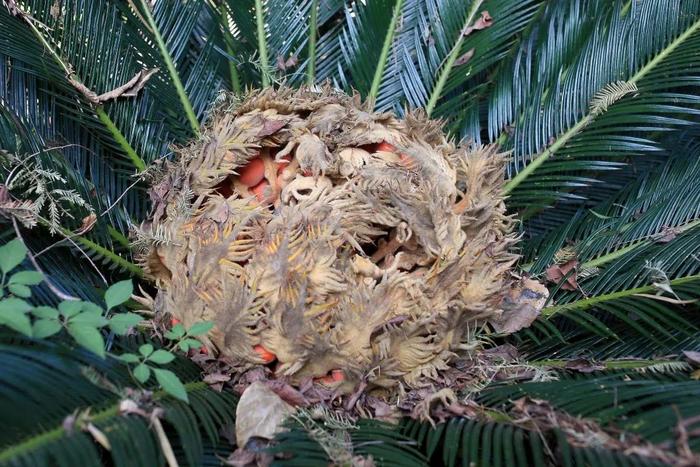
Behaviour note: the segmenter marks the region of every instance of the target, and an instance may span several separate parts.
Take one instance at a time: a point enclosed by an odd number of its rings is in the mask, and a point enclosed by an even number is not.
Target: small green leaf
[[[16,308],[3,311],[0,315],[0,324],[5,325],[27,336],[32,337],[32,329],[29,317],[21,310]]]
[[[27,298],[31,297],[31,289],[25,285],[19,284],[9,284],[8,287],[9,292],[18,297]]]
[[[42,282],[43,278],[43,274],[37,271],[29,271],[20,271],[10,276],[9,280],[9,284],[36,285]]]
[[[57,319],[59,315],[58,310],[52,307],[44,306],[40,306],[31,310],[32,314],[37,318],[48,319]]]
[[[116,283],[109,287],[105,294],[105,300],[108,310],[109,310],[127,301],[133,292],[133,285],[131,280],[124,280]]]
[[[77,314],[82,310],[83,306],[83,302],[78,300],[69,300],[67,301],[63,301],[59,303],[58,308],[62,315],[68,318]]]
[[[177,324],[174,326],[168,331],[164,334],[165,337],[169,339],[174,340],[178,339],[184,336],[185,334],[185,329],[183,325],[181,324]]]
[[[9,310],[18,310],[23,313],[30,311],[32,307],[29,303],[19,298],[14,297],[10,297],[0,301],[0,314],[7,312]]]
[[[143,318],[139,315],[134,313],[120,313],[114,315],[109,321],[110,328],[118,335],[123,335],[127,333],[130,328],[135,326],[142,321]]]
[[[98,305],[92,302],[84,301],[82,303],[82,310],[85,311],[102,314],[104,313],[104,309]]]
[[[198,340],[197,339],[187,338],[182,341],[182,343],[186,343],[188,347],[188,351],[189,349],[190,348],[197,349],[201,347],[202,343]]]
[[[27,255],[27,249],[20,239],[15,239],[0,247],[0,271],[5,274],[6,274],[23,262]]]
[[[162,388],[164,390],[171,395],[185,402],[188,402],[188,397],[186,389],[182,383],[174,373],[168,370],[154,368],[153,371],[159,384]]]
[[[140,364],[135,367],[133,372],[134,376],[139,382],[144,383],[149,379],[151,371],[147,365],[143,364]]]
[[[149,361],[159,364],[165,364],[169,363],[175,359],[175,355],[168,351],[159,349],[152,353],[148,358]]]
[[[84,324],[78,324],[70,323],[68,326],[68,331],[78,344],[84,347],[102,358],[105,358],[104,340],[100,332],[95,327]]]
[[[152,354],[154,349],[153,345],[146,343],[148,344],[144,344],[139,347],[139,352],[145,357],[147,357]]]
[[[196,323],[187,331],[187,335],[192,336],[197,336],[205,334],[214,327],[214,323],[209,321],[200,322]]]
[[[102,315],[102,309],[97,311],[84,311],[70,318],[69,324],[77,324],[90,326],[96,328],[102,327],[106,325],[109,321]]]
[[[141,358],[141,357],[135,354],[131,353],[125,353],[118,356],[117,357],[118,359],[127,363],[135,363],[140,362]]]
[[[36,320],[33,324],[33,334],[35,338],[42,339],[48,337],[57,333],[61,330],[61,324],[55,319],[48,318],[46,319],[42,319]]]

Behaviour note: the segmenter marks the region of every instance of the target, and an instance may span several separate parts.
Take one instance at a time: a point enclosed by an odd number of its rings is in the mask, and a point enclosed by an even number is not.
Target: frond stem
[[[307,77],[307,85],[312,86],[315,81],[316,49],[318,30],[318,0],[312,0],[309,24],[309,39],[308,54]]]
[[[261,81],[262,87],[265,88],[270,85],[269,70],[268,48],[264,24],[264,11],[262,3],[262,0],[255,0],[255,11],[257,27],[258,50],[260,55]]]
[[[400,16],[404,0],[396,0],[392,17],[391,22],[387,31],[382,48],[368,96],[367,95],[369,101],[374,102],[376,99],[382,79],[391,45],[393,42],[397,26]]]
[[[580,131],[593,121],[595,117],[593,113],[589,111],[582,119],[558,138],[555,142],[539,155],[537,156],[514,177],[508,181],[504,187],[504,194],[509,194],[547,160]],[[671,53],[676,49],[700,28],[700,20],[698,20],[685,31],[681,34],[629,79],[627,83],[636,84],[643,78]]]
[[[52,429],[31,437],[23,441],[18,444],[12,445],[0,452],[0,463],[8,462],[13,459],[36,450],[47,444],[56,441],[66,434],[66,429],[61,425]],[[90,422],[95,423],[100,423],[121,415],[119,409],[122,400],[118,400],[117,402],[106,408],[90,416]],[[206,383],[199,381],[184,384],[185,388],[188,393],[202,389],[206,387]],[[168,394],[164,390],[159,390],[154,393],[153,397],[157,400],[162,398]]]
[[[685,362],[681,360],[643,359],[636,359],[632,360],[626,359],[620,360],[612,359],[610,360],[604,360],[596,363],[604,366],[607,370],[630,369],[642,369],[653,366],[668,364],[685,364]],[[565,368],[567,363],[572,360],[562,359],[545,359],[547,360],[528,361],[527,364],[534,366],[541,366],[559,368]]]
[[[165,63],[189,122],[194,134],[198,136],[200,129],[199,123],[189,99],[186,93],[174,63],[161,34],[156,24],[149,5],[146,0],[141,0],[142,9],[144,10],[145,17],[153,33],[154,37]]]
[[[569,303],[547,307],[542,310],[542,317],[549,319],[554,315],[563,311],[574,310],[584,310],[594,306],[597,304],[639,294],[652,292],[657,289],[652,285],[648,285],[631,289],[623,290],[602,295],[574,301]],[[696,274],[675,279],[670,281],[669,286],[675,286],[685,284],[700,280],[700,274]]]
[[[444,66],[441,71],[436,84],[432,91],[425,109],[427,116],[430,117],[443,91],[445,85],[454,65],[460,54],[465,37],[463,32],[474,20],[484,0],[476,0],[473,4],[462,29],[459,32],[459,36],[456,42],[452,48],[448,56]]]
[[[594,268],[618,258],[639,247],[651,244],[654,240],[646,239],[629,245],[581,264],[581,268]],[[690,222],[677,228],[677,232],[681,233],[700,225],[700,219],[695,220]]]
[[[131,273],[139,277],[143,277],[143,270],[137,265],[125,259],[113,251],[81,235],[76,235],[71,231],[62,227],[61,230],[62,234],[67,237],[73,238],[87,248],[104,257],[114,264],[125,269]]]

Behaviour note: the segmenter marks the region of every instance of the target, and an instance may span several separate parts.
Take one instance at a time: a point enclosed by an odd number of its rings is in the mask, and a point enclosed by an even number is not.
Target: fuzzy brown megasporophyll
[[[205,343],[243,372],[257,365],[269,365],[275,376],[296,384],[311,380],[347,394],[361,383],[375,393],[389,395],[404,387],[422,387],[469,345],[469,332],[479,325],[500,320],[501,304],[511,288],[510,270],[517,257],[508,251],[515,241],[501,195],[505,159],[492,147],[456,146],[444,136],[440,124],[413,113],[401,120],[389,113],[374,113],[358,99],[326,88],[293,90],[282,88],[254,92],[242,101],[220,103],[199,140],[179,150],[177,159],[165,165],[163,175],[152,191],[154,206],[151,220],[142,227],[140,236],[150,240],[141,261],[160,289],[153,305],[158,313],[168,313],[186,326],[205,319],[217,323]]]

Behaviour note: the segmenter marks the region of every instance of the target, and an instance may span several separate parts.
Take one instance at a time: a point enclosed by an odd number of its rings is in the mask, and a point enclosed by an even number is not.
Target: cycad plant
[[[700,76],[700,2],[693,0],[355,0],[3,0],[0,10],[0,190],[1,242],[8,243],[19,235],[31,252],[26,267],[43,271],[45,282],[33,289],[33,305],[53,305],[70,297],[101,304],[107,284],[126,278],[142,279],[145,250],[147,279],[168,277],[173,267],[159,270],[157,249],[172,244],[172,235],[149,210],[155,206],[183,214],[192,201],[182,184],[176,187],[183,202],[164,202],[167,193],[151,189],[174,164],[186,171],[187,154],[212,142],[211,129],[224,108],[241,115],[254,110],[247,99],[253,89],[310,86],[313,92],[354,93],[372,109],[409,123],[417,111],[442,122],[442,132],[472,148],[489,147],[482,157],[506,157],[501,193],[518,242],[506,253],[520,256],[508,280],[535,279],[549,286],[548,301],[532,325],[510,336],[499,335],[487,322],[468,330],[482,350],[470,371],[482,377],[451,382],[459,401],[435,399],[430,423],[405,419],[395,425],[352,419],[311,406],[297,413],[293,425],[268,452],[238,453],[237,462],[270,461],[300,465],[354,464],[425,465],[697,465],[700,440],[698,299],[700,295],[700,141],[698,83]],[[225,384],[222,394],[205,386],[195,366],[181,357],[169,365],[190,394],[188,406],[152,385],[140,386],[122,363],[95,358],[62,332],[43,340],[1,328],[3,418],[0,463],[11,465],[139,464],[217,464],[235,448],[227,438],[235,403]],[[158,346],[172,316],[156,315],[129,338],[103,334],[111,353],[139,348],[148,339]],[[255,345],[284,346],[278,337],[234,343],[232,353],[254,364],[271,352]],[[216,388],[226,377],[209,358],[196,354]],[[404,140],[387,137],[396,165],[401,165]],[[120,408],[128,396],[156,390],[146,401]],[[361,151],[376,154],[378,139],[356,142]],[[258,267],[244,258],[229,272]],[[168,310],[177,320],[189,315],[172,305]],[[338,360],[318,367],[332,376]],[[261,125],[256,135],[273,135],[272,126]],[[16,286],[1,297],[19,299]],[[156,294],[145,279],[144,294]],[[358,213],[357,228],[367,219]],[[187,280],[183,273],[167,280]]]

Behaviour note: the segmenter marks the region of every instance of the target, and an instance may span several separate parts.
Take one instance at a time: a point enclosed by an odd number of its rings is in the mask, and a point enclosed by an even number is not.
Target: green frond
[[[136,414],[121,413],[121,402],[130,397],[125,389],[135,386],[124,365],[114,360],[102,360],[88,352],[42,341],[29,343],[18,337],[2,332],[0,349],[5,368],[1,375],[3,396],[0,404],[3,415],[14,421],[4,429],[0,438],[0,463],[19,466],[62,465],[102,465],[105,458],[117,465],[159,465],[163,462],[162,445],[148,419]],[[209,444],[227,450],[219,441],[218,428],[233,421],[235,398],[229,393],[216,393],[199,380],[199,371],[186,359],[178,359],[169,367],[184,380],[191,402],[190,406],[171,399],[161,392],[155,392],[152,398],[155,405],[163,409],[162,422],[171,445],[178,446],[186,465],[199,465],[205,437]],[[106,451],[86,427],[91,423],[109,442],[110,449]],[[79,417],[74,423],[66,420],[84,413],[84,420]]]

